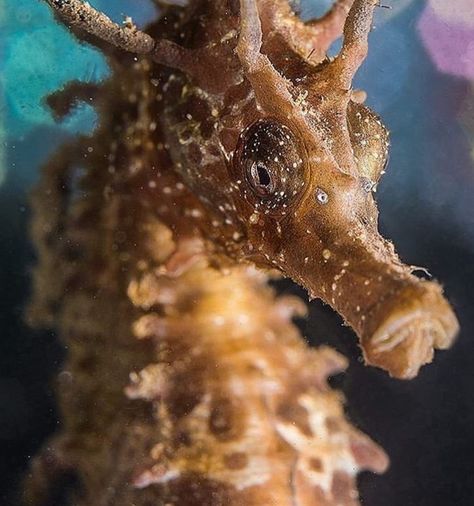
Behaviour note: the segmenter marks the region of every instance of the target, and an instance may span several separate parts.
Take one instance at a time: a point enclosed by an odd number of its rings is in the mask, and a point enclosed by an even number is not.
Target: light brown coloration
[[[304,345],[290,318],[305,311],[301,300],[276,297],[266,284],[267,276],[251,268],[237,265],[214,250],[213,241],[204,241],[200,229],[221,231],[212,225],[219,216],[208,215],[205,208],[170,169],[165,149],[150,142],[156,134],[152,119],[157,113],[157,101],[151,100],[148,63],[136,63],[107,83],[96,98],[103,120],[93,139],[81,139],[77,145],[65,147],[49,165],[35,196],[36,215],[33,231],[40,262],[35,274],[35,298],[30,318],[54,325],[69,347],[69,357],[59,378],[60,403],[63,414],[63,430],[48,444],[42,456],[36,459],[30,478],[28,504],[46,505],[54,501],[54,490],[63,475],[77,475],[78,489],[71,492],[70,501],[78,505],[174,505],[354,504],[357,496],[353,477],[359,469],[383,470],[388,462],[383,452],[344,420],[340,395],[327,388],[326,377],[344,368],[345,360],[330,349],[310,350]],[[58,99],[62,111],[66,102]]]
[[[36,218],[33,231],[41,262],[35,277],[36,297],[30,316],[34,321],[53,322],[71,351],[58,381],[64,428],[36,460],[29,483],[27,504],[50,505],[52,492],[61,475],[78,474],[79,486],[69,500],[79,506],[210,505],[357,505],[354,477],[361,468],[381,472],[388,466],[383,451],[345,421],[341,396],[327,387],[327,377],[344,369],[345,359],[328,348],[312,350],[305,345],[291,319],[306,312],[299,298],[277,297],[267,285],[267,275],[248,266],[238,266],[216,252],[199,234],[205,209],[170,171],[155,170],[154,163],[164,164],[149,141],[150,109],[134,110],[139,101],[127,104],[112,82],[102,92],[116,98],[94,139],[64,149],[49,166],[35,197]],[[148,95],[147,64],[135,64],[133,71],[121,75],[127,91],[143,98]],[[83,196],[74,194],[75,162],[84,158],[85,173],[79,186]],[[108,121],[113,118],[119,135],[111,141]],[[119,103],[126,105],[120,123],[114,114]],[[110,161],[109,171],[103,169],[104,154]],[[129,120],[138,111],[131,128]]]
[[[192,2],[177,23],[187,39],[178,51],[186,56],[209,52],[216,67],[229,69],[219,82],[204,69],[188,69],[187,74],[169,74],[163,88],[164,111],[163,124],[173,161],[186,183],[244,239],[237,246],[232,238],[223,237],[222,245],[233,258],[251,260],[261,267],[275,267],[307,288],[311,296],[321,298],[337,310],[359,335],[366,362],[386,369],[395,377],[410,378],[416,375],[420,366],[432,359],[434,349],[450,347],[459,326],[437,283],[419,280],[397,257],[391,244],[381,238],[377,230],[377,213],[372,193],[384,170],[388,151],[388,134],[378,118],[367,108],[352,98],[351,81],[365,57],[375,0],[356,0],[344,26],[344,44],[338,56],[332,62],[313,56],[310,60],[302,56],[313,43],[324,53],[332,40],[340,34],[342,14],[352,2],[339,2],[326,17],[314,23],[305,24],[292,13],[286,1],[242,0],[241,22],[234,2],[217,2],[211,11],[206,11],[207,1]],[[51,4],[70,22],[79,2],[51,0]],[[263,144],[250,162],[240,159],[244,144]],[[287,140],[279,132],[283,127],[295,139],[290,147],[283,146]],[[113,42],[107,29],[103,35],[99,26],[93,33]],[[193,20],[202,12],[201,27],[193,29]],[[248,129],[258,129],[262,131],[249,138]],[[153,59],[169,65],[174,63],[156,57],[156,50]],[[258,178],[267,183],[264,196]],[[331,251],[331,257],[323,259],[322,250]],[[151,52],[146,42],[141,53]],[[186,71],[178,60],[174,66]]]
[[[286,0],[193,0],[185,8],[167,7],[162,19],[143,33],[131,26],[121,27],[79,0],[46,0],[75,31],[115,45],[110,50],[114,77],[93,95],[101,113],[101,127],[94,136],[64,150],[50,166],[37,196],[34,234],[40,255],[32,317],[55,325],[72,350],[65,368],[73,379],[60,387],[66,426],[33,476],[31,489],[39,502],[49,494],[43,470],[54,462],[57,471],[77,470],[83,488],[75,504],[100,506],[138,504],[345,506],[358,504],[353,476],[360,469],[383,471],[387,462],[383,452],[344,421],[340,397],[326,387],[326,376],[342,368],[342,359],[329,350],[308,350],[290,321],[296,302],[277,298],[264,284],[266,277],[247,264],[266,270],[276,268],[334,307],[359,335],[366,360],[404,378],[413,377],[437,348],[449,347],[458,326],[438,284],[419,280],[400,262],[393,249],[377,232],[377,212],[371,191],[383,172],[388,148],[387,130],[351,88],[352,78],[365,57],[375,0],[355,0],[344,25],[344,43],[340,54],[332,61],[323,58],[328,45],[341,33],[346,10],[353,2],[339,2],[325,18],[304,25],[289,9]],[[54,100],[63,114],[73,101],[67,92]],[[125,53],[118,58],[117,48],[148,56],[134,65]]]
[[[289,321],[294,311],[301,311],[300,303],[290,298],[273,300],[273,295],[266,286],[266,277],[247,267],[233,267],[224,272],[209,267],[205,256],[178,277],[170,279],[165,271],[159,276],[148,273],[130,284],[129,295],[133,303],[144,310],[161,305],[166,316],[160,316],[154,311],[141,317],[133,327],[138,338],[155,340],[161,349],[160,361],[133,375],[127,393],[129,397],[155,401],[157,417],[162,421],[161,440],[152,452],[154,462],[135,476],[134,483],[140,488],[158,484],[167,488],[167,495],[180,505],[206,503],[207,485],[198,486],[201,499],[195,496],[191,502],[186,496],[188,483],[205,479],[222,498],[209,504],[246,504],[313,505],[316,493],[324,495],[330,504],[337,504],[334,477],[339,472],[350,484],[350,494],[354,493],[353,478],[359,469],[369,468],[380,472],[386,468],[386,457],[368,439],[350,427],[344,419],[340,396],[326,387],[326,376],[344,368],[344,360],[330,349],[308,350]],[[352,504],[354,497],[339,497],[342,504]],[[161,294],[171,292],[175,295],[163,303]],[[319,470],[311,467],[313,458],[321,462]],[[336,426],[335,430],[328,429],[331,423]]]

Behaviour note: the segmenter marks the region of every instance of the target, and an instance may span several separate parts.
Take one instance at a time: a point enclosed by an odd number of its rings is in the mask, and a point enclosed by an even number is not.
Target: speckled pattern
[[[210,214],[169,167],[170,161],[164,149],[157,150],[151,140],[156,133],[150,124],[156,100],[141,106],[152,89],[147,61],[120,71],[121,80],[112,80],[102,89],[107,101],[97,101],[104,122],[95,136],[64,147],[47,166],[33,201],[36,214],[32,229],[40,261],[35,273],[35,295],[28,314],[32,323],[55,326],[70,350],[57,382],[64,426],[34,461],[26,484],[27,504],[50,504],[56,490],[67,476],[76,476],[78,487],[68,491],[70,503],[85,505],[266,505],[357,505],[355,477],[359,470],[385,471],[388,462],[384,451],[345,420],[342,396],[328,387],[327,377],[345,368],[346,360],[329,348],[309,349],[291,320],[306,311],[303,303],[294,297],[277,297],[267,284],[268,276],[247,265],[239,265],[221,253],[205,230],[215,230],[219,214]],[[75,160],[81,160],[85,171],[75,180]],[[110,137],[112,119],[115,135]]]
[[[325,249],[322,253],[324,259],[326,260],[331,257],[330,256],[332,253],[329,249]],[[384,92],[383,96],[385,96],[389,97],[393,95],[393,91],[391,83],[387,89],[388,94]],[[457,198],[456,197],[456,202],[453,202],[453,209],[455,212],[456,206],[457,206],[463,201]],[[318,189],[317,195],[322,195],[323,200],[327,197],[327,193],[322,190],[321,189],[322,193],[320,193],[320,189]],[[467,113],[468,111],[466,110],[464,115],[465,117],[465,122],[468,127],[469,124],[469,117]],[[399,7],[400,9],[406,6],[408,2],[401,2],[399,3],[404,5],[397,6],[397,8]],[[466,16],[463,21],[464,26],[468,21],[470,17]],[[437,14],[439,9],[437,9],[436,2],[433,2],[434,6],[435,7],[433,7]],[[405,65],[402,61],[402,66],[401,71],[402,69],[402,75],[404,75],[403,73],[405,69]],[[397,80],[397,86],[401,86],[400,85],[403,81],[401,78],[398,82]],[[458,10],[460,9],[453,9],[453,15],[460,11]],[[414,204],[407,201],[406,203],[408,207],[413,205]],[[448,16],[451,23],[453,20],[453,16]],[[381,76],[381,81],[384,81],[385,77],[386,76]],[[440,197],[440,199],[438,199],[438,202],[442,202],[440,201],[445,197]],[[437,105],[443,106],[442,102],[438,102],[440,103]],[[402,200],[404,199],[400,199],[400,205],[402,205]],[[377,28],[380,28],[378,27],[382,25],[381,24],[377,24]],[[457,22],[459,21],[457,18],[453,21]],[[393,13],[396,14],[396,10],[394,10]],[[434,28],[436,32],[436,26],[432,27]],[[375,84],[375,88],[377,88],[377,84]],[[417,504],[421,504],[418,500]],[[429,189],[428,187],[428,191],[433,191]],[[413,13],[413,10],[409,11]],[[416,186],[412,187],[416,189]],[[416,178],[415,174],[413,177]],[[378,47],[384,47],[382,46],[384,45],[380,46]],[[395,46],[396,45],[398,47],[396,42]],[[443,71],[442,68],[441,71]],[[433,150],[436,151],[436,150],[437,149]],[[326,195],[326,197],[323,196]],[[462,195],[459,196],[462,197]],[[454,157],[453,160],[455,159]]]

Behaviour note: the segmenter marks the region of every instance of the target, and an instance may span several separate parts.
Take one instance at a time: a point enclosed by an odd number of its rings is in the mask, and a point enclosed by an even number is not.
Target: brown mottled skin
[[[375,0],[339,0],[325,17],[303,24],[283,0],[191,0],[186,7],[164,6],[161,19],[140,33],[129,20],[121,27],[79,0],[46,0],[77,35],[98,45],[108,54],[113,77],[98,89],[76,83],[48,100],[58,117],[67,113],[76,101],[89,96],[99,108],[101,123],[94,135],[65,147],[48,166],[34,200],[33,234],[39,255],[31,319],[55,326],[71,351],[59,382],[64,428],[34,465],[27,496],[31,504],[48,504],[56,474],[77,472],[80,486],[73,499],[79,505],[220,505],[345,506],[358,504],[354,478],[360,468],[382,472],[388,463],[382,451],[345,421],[340,397],[326,386],[326,376],[342,368],[341,358],[329,350],[308,350],[290,319],[301,307],[293,299],[278,298],[266,285],[264,271],[275,270],[290,277],[336,309],[359,336],[366,361],[400,378],[415,377],[420,366],[432,359],[433,349],[450,347],[459,326],[437,283],[417,279],[377,231],[377,212],[372,192],[384,171],[389,137],[378,117],[362,104],[363,93],[352,90],[352,79],[365,57]],[[344,45],[334,60],[325,59],[326,49],[344,31]]]
[[[387,160],[388,134],[378,118],[358,100],[351,87],[352,78],[365,57],[375,0],[355,1],[345,24],[343,49],[333,61],[323,59],[328,46],[340,33],[351,2],[341,1],[321,20],[304,25],[292,12],[286,0],[241,1],[244,14],[240,23],[238,1],[207,2],[203,0],[193,2],[177,16],[172,34],[178,41],[159,39],[155,44],[150,36],[143,34],[143,51],[138,50],[135,38],[128,44],[122,41],[130,31],[137,38],[137,29],[127,28],[119,41],[98,25],[94,33],[128,50],[152,55],[156,62],[173,65],[184,72],[164,72],[162,79],[163,111],[162,124],[175,169],[206,205],[221,214],[233,229],[231,238],[222,233],[221,245],[232,257],[250,260],[260,267],[275,267],[307,288],[311,297],[319,297],[336,309],[359,335],[366,362],[387,369],[394,377],[409,378],[415,376],[420,366],[432,359],[434,349],[450,347],[459,326],[437,283],[420,280],[397,257],[390,243],[381,238],[377,230],[377,212],[372,193],[382,174]],[[285,126],[293,138],[289,147],[271,143],[271,132],[262,139],[256,134],[255,143],[266,143],[263,159],[243,160],[241,147],[252,140],[246,134],[248,127],[260,120],[262,130]],[[252,182],[252,166],[260,164],[276,185],[262,196]],[[84,27],[77,14],[78,2],[49,1],[66,21]],[[233,233],[238,233],[241,239],[237,245]],[[326,202],[317,201],[318,193]],[[288,177],[281,181],[284,169]]]

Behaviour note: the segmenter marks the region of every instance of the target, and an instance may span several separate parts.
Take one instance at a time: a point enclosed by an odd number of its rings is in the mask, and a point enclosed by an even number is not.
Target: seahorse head
[[[411,268],[400,261],[391,243],[380,236],[377,225],[378,215],[374,193],[387,164],[389,147],[388,133],[378,116],[363,104],[364,93],[352,89],[352,79],[366,56],[375,0],[338,2],[344,39],[341,51],[331,60],[322,56],[337,28],[326,18],[315,24],[304,24],[291,10],[286,1],[241,0],[239,17],[229,9],[229,19],[223,26],[213,63],[202,61],[203,66],[193,84],[172,76],[180,93],[173,92],[167,106],[168,130],[179,134],[170,136],[171,151],[183,176],[211,209],[218,210],[238,232],[230,237],[223,234],[222,241],[229,250],[236,251],[235,238],[240,237],[238,255],[261,266],[278,269],[306,288],[311,296],[320,298],[337,310],[360,337],[366,361],[386,369],[394,376],[404,378],[414,377],[422,364],[431,361],[434,349],[449,347],[457,331],[457,321],[438,284],[415,277]],[[222,75],[225,88],[216,89],[208,75]],[[232,19],[237,19],[238,29],[232,30]]]
[[[438,283],[420,279],[397,257],[393,245],[378,234],[377,209],[373,194],[388,161],[388,134],[380,119],[363,104],[364,93],[352,89],[353,78],[366,56],[375,0],[338,0],[325,17],[304,24],[292,10],[288,0],[192,0],[183,7],[171,6],[159,22],[143,34],[133,26],[121,28],[76,0],[47,0],[71,24],[128,51],[142,53],[160,66],[153,66],[149,78],[156,79],[155,96],[150,95],[151,111],[160,126],[150,144],[165,146],[177,174],[215,219],[208,220],[214,230],[204,231],[232,257],[253,262],[260,267],[276,268],[336,309],[359,336],[366,361],[388,370],[394,377],[409,378],[416,375],[421,365],[432,359],[434,349],[450,347],[458,328],[457,320]],[[325,56],[331,42],[342,34],[342,49],[332,60]]]

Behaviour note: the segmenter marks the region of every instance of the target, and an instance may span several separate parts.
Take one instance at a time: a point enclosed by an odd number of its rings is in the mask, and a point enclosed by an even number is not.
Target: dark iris
[[[257,192],[263,196],[265,195],[269,195],[273,192],[274,188],[274,183],[271,175],[269,171],[265,165],[261,162],[256,162],[251,165],[250,172],[250,176],[251,182]]]
[[[234,161],[237,178],[247,182],[250,191],[245,192],[246,197],[253,202],[260,202],[272,209],[280,207],[294,199],[304,185],[304,163],[299,143],[289,128],[272,119],[265,119],[256,122],[243,132]]]

